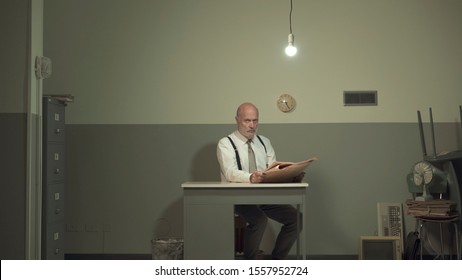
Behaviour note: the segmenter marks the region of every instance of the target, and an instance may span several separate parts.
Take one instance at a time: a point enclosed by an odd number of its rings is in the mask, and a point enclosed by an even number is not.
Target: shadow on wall
[[[220,170],[219,165],[216,154],[216,147],[217,143],[210,143],[199,149],[193,159],[191,166],[191,181],[220,181]]]
[[[153,239],[159,238],[161,239],[170,238],[182,238],[183,234],[183,198],[181,197],[172,202],[158,217],[160,217],[154,221],[153,228]],[[186,180],[191,181],[220,181],[220,173],[219,164],[216,157],[216,143],[211,143],[204,146],[200,149],[197,152],[194,156],[191,165],[191,172],[190,177]]]
[[[170,204],[161,214],[158,219],[154,221],[153,230],[153,235],[152,235],[154,239],[161,238],[159,239],[172,238],[178,238],[182,237],[183,229],[183,198],[181,197]]]
[[[457,150],[462,150],[462,124],[460,123],[455,123],[455,131],[457,131],[460,133],[456,133],[456,138]],[[462,123],[462,120],[461,121]]]

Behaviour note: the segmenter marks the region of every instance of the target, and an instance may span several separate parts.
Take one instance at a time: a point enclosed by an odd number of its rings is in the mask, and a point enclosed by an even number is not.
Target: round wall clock
[[[285,113],[293,111],[295,109],[296,103],[295,98],[293,97],[289,94],[282,94],[277,100],[277,105],[278,109]]]

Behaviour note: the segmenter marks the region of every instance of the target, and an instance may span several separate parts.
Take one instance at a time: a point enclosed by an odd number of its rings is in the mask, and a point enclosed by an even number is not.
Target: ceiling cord
[[[292,35],[292,15],[293,5],[292,0],[290,0],[290,7],[289,20],[289,24],[290,32]]]

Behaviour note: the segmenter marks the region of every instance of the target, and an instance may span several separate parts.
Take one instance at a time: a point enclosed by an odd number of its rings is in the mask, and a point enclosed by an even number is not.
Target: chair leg
[[[442,223],[439,223],[440,237],[440,243],[441,253],[440,251],[441,259],[443,260],[445,259],[444,254],[445,256],[443,234]]]
[[[417,221],[419,229],[420,246],[419,244],[420,248],[420,260],[424,259],[423,258],[423,238],[424,240],[423,235],[423,221],[419,220]]]
[[[453,223],[455,231],[456,246],[456,250],[457,260],[461,260],[460,255],[461,251],[460,253],[459,240],[459,236],[458,227],[457,223]]]

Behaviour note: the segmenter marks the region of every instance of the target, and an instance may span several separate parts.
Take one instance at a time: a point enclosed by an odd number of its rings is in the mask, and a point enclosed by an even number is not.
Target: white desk
[[[229,259],[234,259],[234,205],[245,204],[289,204],[296,205],[303,214],[303,229],[307,226],[306,195],[307,183],[281,183],[273,184],[267,183],[261,184],[214,182],[187,182],[182,184],[184,196],[184,259],[216,259],[220,260]],[[306,258],[306,234],[301,231],[297,244],[297,255]]]

